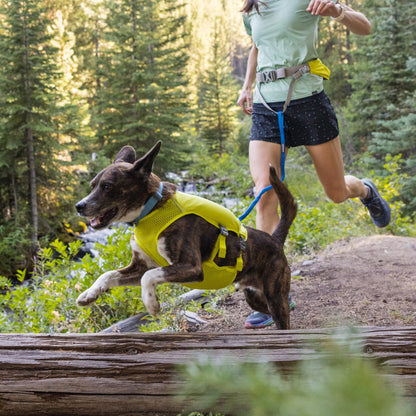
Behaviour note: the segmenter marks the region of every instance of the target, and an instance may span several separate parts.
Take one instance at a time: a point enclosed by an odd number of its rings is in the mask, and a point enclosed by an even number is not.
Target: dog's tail
[[[296,216],[297,212],[297,204],[295,201],[293,196],[285,184],[279,179],[275,169],[271,164],[270,166],[270,174],[269,176],[271,184],[278,197],[281,210],[281,216],[280,221],[278,226],[273,233],[272,236],[277,241],[279,245],[283,246],[289,231],[290,227],[294,220]]]

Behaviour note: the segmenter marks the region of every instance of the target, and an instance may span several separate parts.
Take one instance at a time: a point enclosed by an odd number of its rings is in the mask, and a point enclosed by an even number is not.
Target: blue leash
[[[237,218],[241,221],[242,221],[246,218],[253,209],[260,199],[264,193],[272,189],[272,187],[270,184],[269,186],[263,189],[253,201],[248,208],[242,215]]]
[[[285,144],[284,123],[284,116],[282,111],[277,112],[278,117],[278,121],[281,140],[281,179],[279,180],[283,181],[285,178],[285,155],[286,157],[285,150]]]
[[[285,138],[283,125],[284,121],[283,111],[279,111],[277,114],[278,118],[279,128],[281,140],[281,164],[281,181],[283,181],[285,177]],[[256,197],[244,213],[237,218],[242,221],[247,217],[256,205],[264,193],[272,189],[271,184],[269,186],[263,189]]]

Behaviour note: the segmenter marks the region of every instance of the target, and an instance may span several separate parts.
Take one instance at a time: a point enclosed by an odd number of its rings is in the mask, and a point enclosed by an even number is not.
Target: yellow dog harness
[[[227,286],[234,281],[238,271],[242,271],[243,265],[242,250],[234,266],[218,266],[214,261],[215,257],[226,258],[226,237],[230,231],[234,233],[245,241],[247,237],[247,230],[229,209],[213,202],[194,195],[176,192],[172,199],[168,200],[163,206],[149,213],[137,223],[134,230],[135,240],[142,250],[160,266],[168,266],[169,262],[158,252],[157,245],[159,235],[176,220],[186,215],[195,214],[221,230],[210,258],[202,264],[204,278],[202,282],[184,283],[184,285],[193,289],[219,289]]]

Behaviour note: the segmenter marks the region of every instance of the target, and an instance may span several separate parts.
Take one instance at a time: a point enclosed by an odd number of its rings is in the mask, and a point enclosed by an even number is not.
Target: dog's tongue
[[[101,220],[100,222],[100,217],[95,217],[97,218],[94,218],[90,220],[90,224],[93,228],[97,227],[100,224]]]

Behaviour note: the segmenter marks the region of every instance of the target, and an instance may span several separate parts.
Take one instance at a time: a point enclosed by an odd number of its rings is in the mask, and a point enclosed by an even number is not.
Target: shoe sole
[[[270,326],[274,324],[274,323],[273,319],[270,323],[252,324],[247,324],[246,322],[245,327],[247,329],[257,329],[264,328],[268,326]]]

